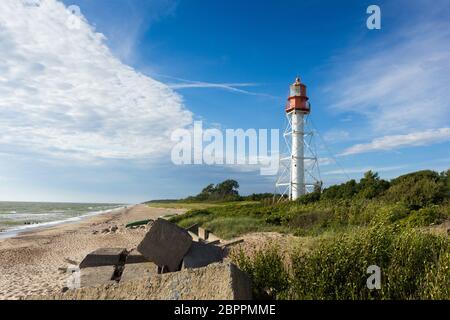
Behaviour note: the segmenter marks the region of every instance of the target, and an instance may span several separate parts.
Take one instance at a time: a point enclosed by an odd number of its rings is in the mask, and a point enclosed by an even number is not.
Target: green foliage
[[[291,268],[287,268],[277,247],[261,250],[248,257],[242,251],[233,256],[233,261],[252,278],[257,297],[264,297],[266,292],[272,298],[303,299],[410,299],[449,299],[450,281],[450,240],[446,238],[412,230],[404,230],[391,226],[387,227],[378,225],[370,228],[351,232],[322,240],[310,250],[291,254]],[[380,266],[381,272],[381,290],[371,290],[367,288],[367,268],[372,265]]]
[[[365,272],[370,265],[376,265],[382,268],[388,265],[390,247],[392,240],[392,232],[377,227],[371,229],[344,234],[339,236],[324,240],[315,248],[309,252],[296,254],[292,256],[293,274],[293,285],[291,294],[293,299],[363,299],[378,298],[379,292],[372,292],[367,289],[366,283],[368,276]]]
[[[442,208],[436,205],[428,207],[413,211],[411,213],[408,217],[405,222],[406,223],[413,227],[417,227],[428,226],[441,223],[446,217],[445,213],[442,210]]]
[[[419,209],[431,205],[441,203],[448,195],[448,190],[446,190],[446,185],[444,179],[437,173],[433,171],[425,170],[401,176],[391,181],[391,186],[387,191],[384,198],[390,202],[402,202],[410,208],[413,209]]]
[[[271,206],[266,206],[259,204],[250,204],[232,203],[227,205],[217,206],[199,210],[190,210],[185,214],[172,217],[171,221],[178,224],[183,227],[187,227],[197,223],[211,231],[222,238],[227,239],[251,232],[276,231],[283,232],[288,230],[280,225],[275,225],[270,219],[270,212]]]
[[[252,257],[250,257],[241,250],[234,252],[231,258],[234,263],[240,267],[240,269],[247,273],[252,281],[253,294],[255,299],[275,299],[285,297],[287,289],[289,288],[289,274],[287,271],[283,262],[283,258],[278,247],[272,246],[258,252]]]
[[[420,299],[445,300],[450,300],[450,254],[449,250],[448,250],[441,253],[438,261],[434,264],[428,264],[426,268],[424,277],[421,280],[420,287],[421,285],[421,292]]]
[[[229,179],[217,184],[218,185],[211,184],[207,186],[197,195],[193,197],[189,197],[183,201],[193,202],[200,201],[234,201],[241,200],[238,191],[239,187],[239,183],[237,181]]]
[[[394,238],[390,255],[390,262],[386,269],[385,282],[383,294],[390,299],[417,299],[424,295],[421,286],[423,279],[426,275],[426,270],[437,261],[439,260],[440,255],[448,249],[448,240],[428,233],[423,233],[410,229],[403,232]]]
[[[266,231],[289,232],[299,236],[312,236],[314,244],[312,249],[291,254],[288,269],[278,248],[262,250],[251,256],[237,254],[232,258],[245,271],[249,273],[255,285],[255,293],[258,298],[325,299],[450,299],[450,248],[449,239],[426,233],[427,227],[438,224],[450,218],[450,170],[445,172],[421,171],[402,176],[388,182],[379,178],[377,174],[370,171],[358,182],[351,180],[346,183],[308,194],[293,202],[272,203],[265,200],[274,195],[251,195],[251,199],[259,199],[260,203],[233,202],[191,211],[170,219],[185,227],[198,223],[225,239],[242,235],[249,232]],[[382,289],[373,291],[367,290],[366,281],[369,275],[365,272],[370,265],[378,265],[382,271]],[[217,187],[212,185],[204,189],[204,194],[212,194]]]

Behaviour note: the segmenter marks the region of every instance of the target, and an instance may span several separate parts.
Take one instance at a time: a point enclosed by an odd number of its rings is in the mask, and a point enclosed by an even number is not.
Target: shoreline
[[[36,232],[41,231],[46,229],[63,225],[68,224],[72,224],[77,223],[89,218],[105,214],[114,213],[114,211],[119,211],[131,208],[138,204],[132,204],[111,209],[100,211],[89,212],[85,214],[64,219],[29,225],[23,225],[13,228],[4,230],[0,232],[0,241],[6,239],[13,238],[24,234]]]
[[[164,216],[185,213],[185,209],[153,208],[143,205],[136,205],[88,217],[78,221],[51,226],[44,228],[29,230],[13,237],[0,239],[0,299],[10,299],[14,300],[24,298],[28,296],[53,294],[61,292],[62,288],[66,286],[68,278],[66,270],[69,265],[79,264],[88,253],[100,248],[124,248],[128,250],[135,249],[147,232],[145,228],[128,229],[124,226],[129,222],[147,219],[156,219]]]

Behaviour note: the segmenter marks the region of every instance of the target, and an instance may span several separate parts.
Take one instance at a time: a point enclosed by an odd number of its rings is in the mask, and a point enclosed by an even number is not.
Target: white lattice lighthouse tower
[[[286,107],[286,112],[291,120],[292,135],[291,158],[291,170],[290,193],[291,200],[295,200],[300,196],[306,193],[305,179],[304,148],[305,122],[305,116],[310,113],[310,106],[309,99],[306,94],[306,86],[302,84],[299,78],[296,78],[295,82],[290,87],[290,93]]]

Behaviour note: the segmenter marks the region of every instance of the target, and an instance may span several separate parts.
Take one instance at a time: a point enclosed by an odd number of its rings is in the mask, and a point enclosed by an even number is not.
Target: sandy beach
[[[145,229],[126,229],[125,225],[132,221],[147,219],[155,219],[161,216],[184,213],[184,209],[149,208],[143,205],[137,205],[129,208],[116,210],[96,216],[90,217],[76,223],[64,224],[45,229],[28,232],[8,239],[0,239],[0,299],[18,299],[32,295],[44,295],[59,292],[65,287],[68,276],[65,269],[72,264],[78,264],[87,253],[102,247],[121,247],[129,249],[135,248],[142,238],[146,231]]]

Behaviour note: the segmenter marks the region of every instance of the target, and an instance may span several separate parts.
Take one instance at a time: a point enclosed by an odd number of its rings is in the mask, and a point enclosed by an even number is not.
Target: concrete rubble
[[[162,267],[167,267],[168,271],[173,272],[179,270],[180,265],[185,255],[188,251],[192,243],[192,239],[186,230],[179,227],[175,224],[163,219],[159,219],[154,222],[142,241],[138,246],[137,249],[144,257]]]
[[[124,248],[102,248],[94,251],[87,255],[79,265],[81,275],[80,284],[81,288],[65,292],[49,299],[159,299],[251,299],[250,281],[246,274],[241,271],[233,264],[223,262],[224,251],[230,243],[222,243],[219,238],[207,230],[196,225],[186,229],[181,228],[175,224],[163,219],[159,219],[148,225],[149,229],[138,247],[129,251]]]
[[[157,274],[147,278],[131,280],[122,283],[108,284],[102,286],[81,288],[77,290],[72,290],[52,296],[36,297],[30,299],[49,300],[248,300],[252,298],[250,281],[247,275],[231,263],[215,263],[202,268],[192,269],[186,269],[178,272],[163,274]]]

